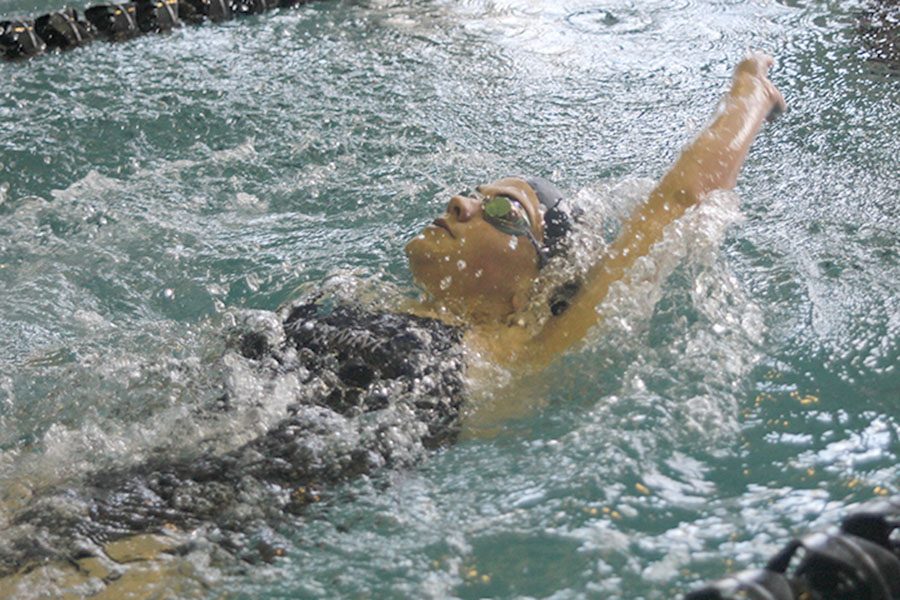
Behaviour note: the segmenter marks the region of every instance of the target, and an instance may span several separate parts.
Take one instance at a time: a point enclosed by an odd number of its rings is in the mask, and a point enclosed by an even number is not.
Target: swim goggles
[[[540,269],[544,266],[547,260],[546,251],[536,239],[528,216],[522,208],[517,208],[518,201],[502,195],[482,199],[482,210],[485,221],[501,232],[516,237],[526,236],[534,248],[538,256]]]

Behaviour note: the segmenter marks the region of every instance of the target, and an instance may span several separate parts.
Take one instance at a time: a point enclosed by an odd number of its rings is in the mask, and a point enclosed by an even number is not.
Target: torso
[[[282,323],[247,331],[236,339],[235,350],[263,380],[289,376],[302,383],[284,419],[257,438],[223,454],[203,454],[180,458],[165,456],[129,467],[91,474],[75,487],[66,486],[41,492],[14,516],[8,535],[17,541],[13,554],[0,553],[0,575],[46,559],[45,553],[58,557],[75,556],[88,540],[106,543],[136,534],[209,528],[241,537],[243,528],[260,519],[277,519],[300,510],[341,481],[384,468],[409,466],[422,459],[430,449],[453,442],[459,434],[466,395],[463,330],[437,320],[408,314],[372,311],[360,306],[341,304],[329,307],[313,302],[295,303]],[[222,408],[229,410],[228,387],[223,385]],[[44,541],[39,545],[29,542],[35,534]]]

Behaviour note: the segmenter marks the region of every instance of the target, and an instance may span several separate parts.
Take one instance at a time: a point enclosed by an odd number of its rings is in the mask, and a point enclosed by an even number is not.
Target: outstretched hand
[[[786,102],[782,94],[775,86],[768,77],[768,72],[774,63],[774,58],[764,53],[758,52],[752,54],[740,62],[736,67],[734,73],[734,82],[736,86],[745,83],[756,85],[761,85],[770,105],[767,118],[770,123],[787,110]]]
[[[653,245],[663,238],[666,227],[713,191],[733,188],[751,145],[765,120],[771,120],[786,109],[784,97],[767,76],[775,60],[763,53],[754,53],[738,63],[734,70],[731,87],[713,115],[713,119],[683,151],[676,161],[647,198],[623,225],[618,237],[608,248],[602,259],[585,274],[581,288],[572,299],[567,310],[547,321],[542,330],[527,342],[526,353],[521,362],[542,365],[585,336],[587,332],[601,317],[597,307],[606,297],[611,285],[627,277],[629,270],[638,258],[647,255]]]

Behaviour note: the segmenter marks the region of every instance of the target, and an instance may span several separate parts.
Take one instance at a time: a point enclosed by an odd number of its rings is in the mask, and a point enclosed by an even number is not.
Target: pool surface
[[[0,65],[0,337],[0,527],[41,488],[154,457],[225,451],[258,435],[281,419],[291,391],[269,388],[228,354],[228,332],[246,310],[270,311],[314,289],[393,307],[415,294],[401,248],[458,190],[511,173],[539,174],[557,182],[589,211],[592,223],[607,237],[705,122],[727,85],[732,67],[752,48],[776,56],[772,78],[788,100],[789,112],[761,131],[734,192],[717,194],[673,229],[627,286],[618,286],[603,307],[606,322],[541,376],[474,391],[466,437],[412,469],[390,471],[329,490],[303,514],[246,532],[248,546],[263,542],[279,552],[252,562],[227,551],[206,531],[181,555],[110,565],[124,586],[165,597],[292,598],[447,597],[663,599],[741,568],[759,566],[793,536],[832,525],[858,502],[900,492],[900,177],[900,61],[890,39],[867,30],[870,2],[742,1],[324,0],[296,8]],[[18,599],[115,592],[98,578],[69,579],[51,566],[3,592]],[[215,420],[192,418],[215,399],[223,381],[243,395],[243,408]],[[35,15],[59,5],[31,0],[0,0],[0,15]],[[0,533],[0,551],[18,538]]]

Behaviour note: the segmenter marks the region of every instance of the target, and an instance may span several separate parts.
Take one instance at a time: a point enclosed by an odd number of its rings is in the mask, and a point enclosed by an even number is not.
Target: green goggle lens
[[[503,233],[515,236],[531,235],[531,226],[529,220],[519,211],[513,205],[514,201],[507,197],[503,196],[497,196],[493,198],[485,200],[482,208],[485,220]]]
[[[487,216],[494,218],[507,218],[513,212],[513,208],[511,202],[507,197],[499,196],[492,199],[484,204],[484,211]]]

